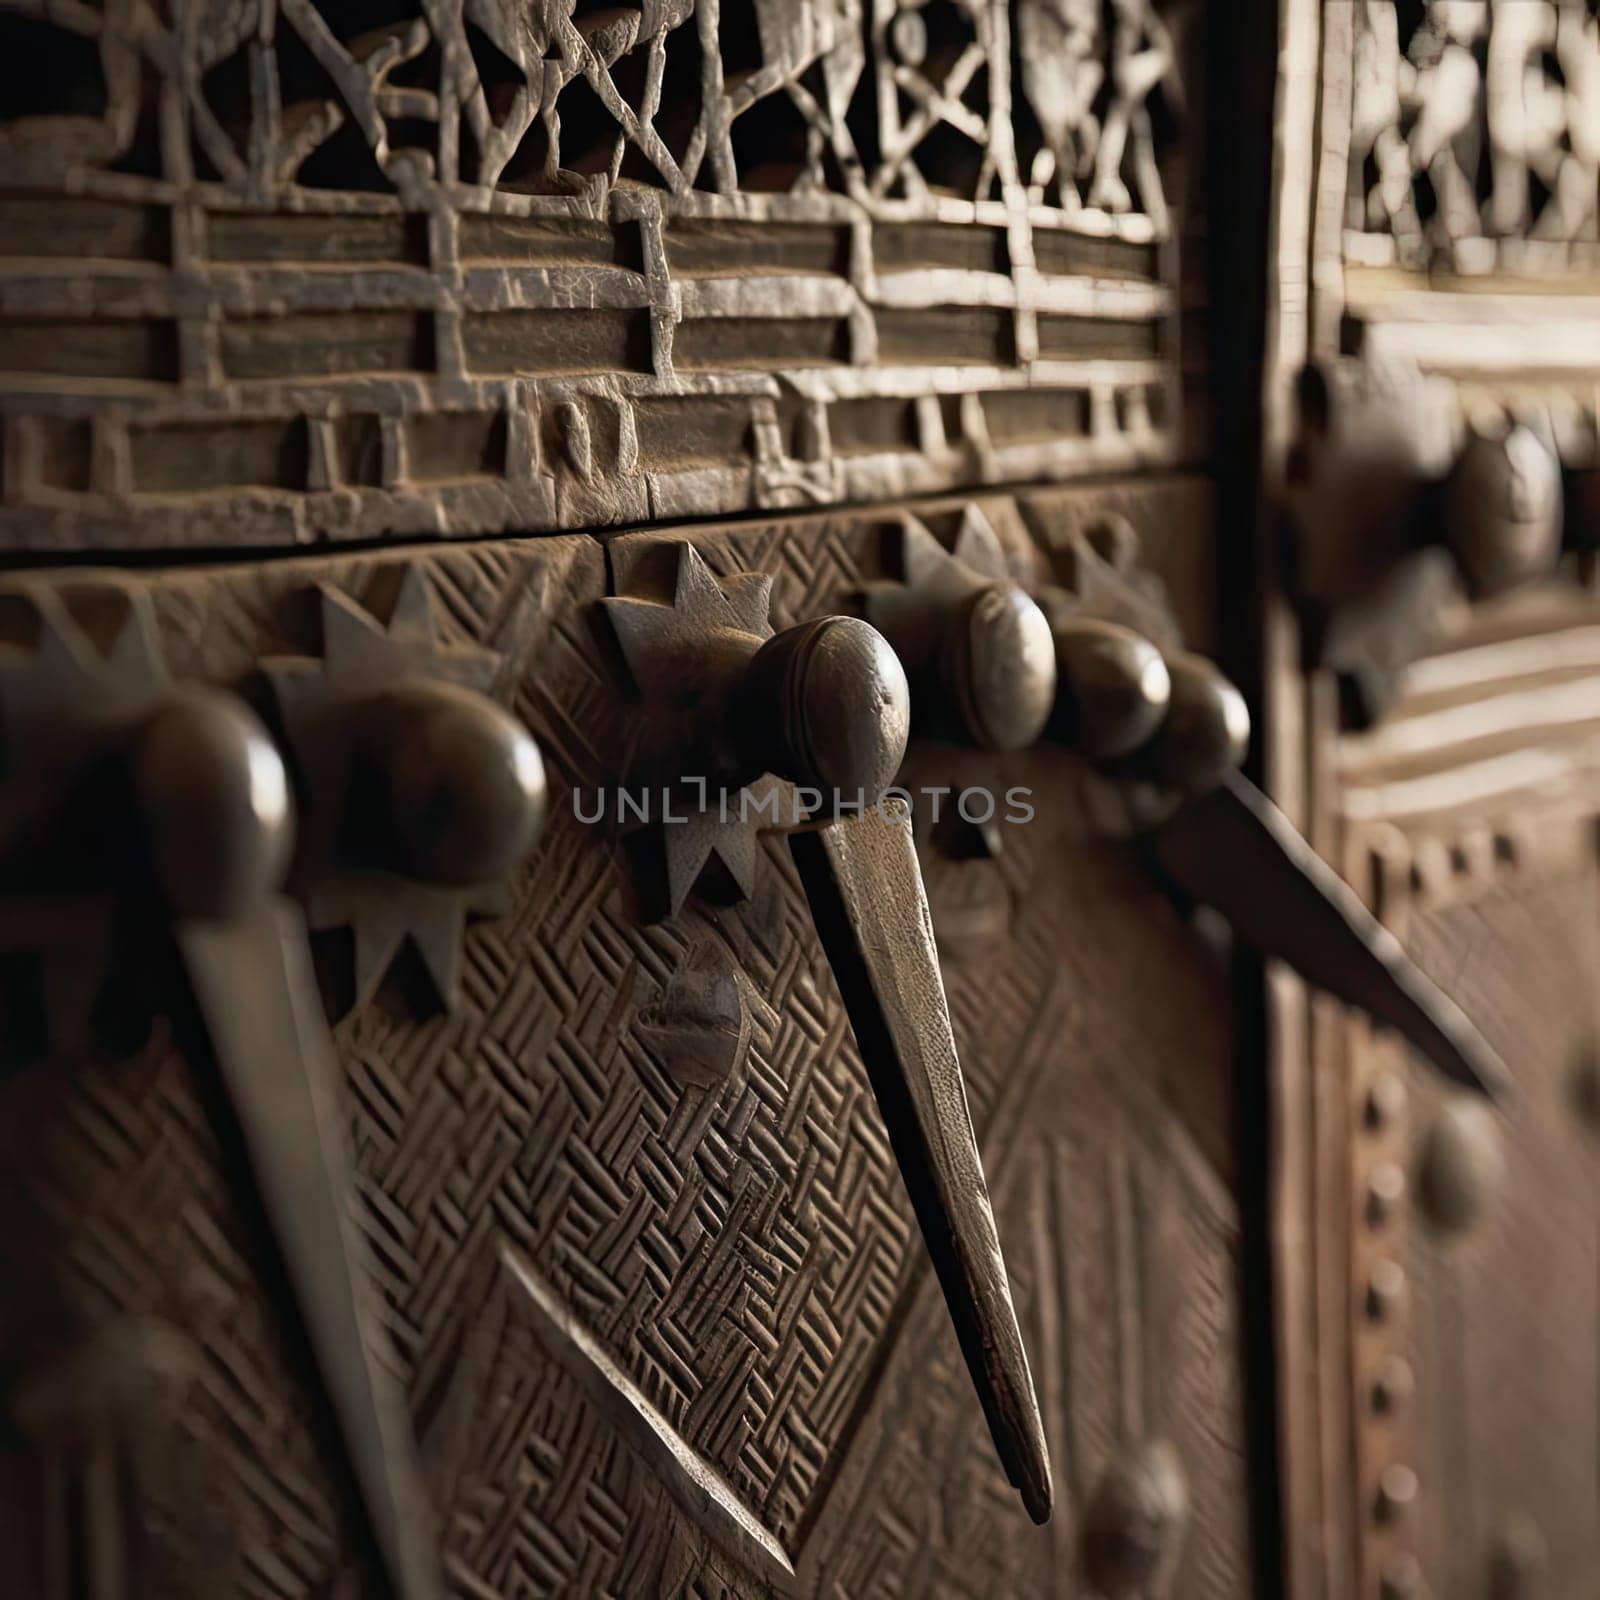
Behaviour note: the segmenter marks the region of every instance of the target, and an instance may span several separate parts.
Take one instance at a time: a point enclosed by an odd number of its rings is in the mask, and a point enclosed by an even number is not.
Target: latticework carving
[[[671,0],[623,8],[552,0],[516,7],[489,0],[339,0],[101,9],[11,0],[0,6],[0,58],[7,62],[0,139],[0,412],[5,420],[0,530],[13,545],[247,542],[529,530],[852,500],[976,481],[1027,480],[1170,456],[1174,447],[1166,132],[1176,100],[1172,41],[1147,0],[1118,0],[1105,17],[1073,0],[831,0]],[[93,258],[67,276],[61,258]]]
[[[1347,247],[1352,259],[1423,267],[1431,261],[1479,272],[1507,258],[1499,242],[1512,241],[1511,261],[1541,264],[1596,261],[1597,204],[1600,200],[1600,25],[1590,0],[1431,0],[1421,4],[1359,0],[1350,8],[1353,37],[1332,29],[1331,46],[1350,62],[1350,145],[1346,211]]]

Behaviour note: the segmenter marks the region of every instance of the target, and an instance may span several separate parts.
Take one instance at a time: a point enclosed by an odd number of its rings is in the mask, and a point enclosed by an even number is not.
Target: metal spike
[[[1194,801],[1147,838],[1156,863],[1181,891],[1221,912],[1240,939],[1267,956],[1283,960],[1308,981],[1398,1031],[1445,1076],[1491,1098],[1503,1092],[1509,1080],[1503,1063],[1470,1020],[1414,963],[1397,940],[1256,786],[1235,772],[1212,792]]]
[[[294,907],[283,901],[239,918],[179,921],[174,931],[208,1048],[240,1123],[261,1199],[291,1284],[375,1547],[396,1600],[437,1600],[440,1589],[414,1443],[396,1385],[372,1357],[366,1342],[360,1243],[350,1211],[355,1185],[332,1091],[336,1072],[332,1043],[320,1011],[303,926]]]
[[[1047,1442],[1012,1300],[962,1080],[907,808],[887,800],[863,813],[791,835],[791,845],[817,929],[843,998],[929,1252],[1003,1466],[1035,1523],[1049,1519],[1053,1492]]]

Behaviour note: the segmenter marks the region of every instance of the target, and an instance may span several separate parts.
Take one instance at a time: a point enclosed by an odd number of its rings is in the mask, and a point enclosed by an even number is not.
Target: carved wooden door
[[[1300,610],[1276,619],[1275,789],[1323,852],[1483,1028],[1510,1071],[1493,1113],[1423,1079],[1386,1038],[1280,980],[1276,985],[1278,1320],[1288,1578],[1297,1595],[1593,1595],[1600,1561],[1600,1346],[1595,964],[1600,942],[1596,846],[1595,514],[1596,18],[1587,4],[1364,4],[1285,7],[1279,124],[1285,160],[1277,181],[1266,463],[1294,510]]]
[[[1363,1420],[1368,1368],[1400,1382],[1396,1350],[1352,1333],[1348,1365],[1317,1365],[1371,1272],[1351,1206],[1405,1208],[1349,1107],[1393,1108],[1376,1063],[1399,1055],[1329,1007],[1337,1060],[1299,1053],[1228,938],[1285,959],[1474,1090],[1557,1070],[1586,1034],[1552,961],[1582,971],[1594,907],[1582,805],[1444,836],[1452,905],[1504,894],[1504,1003],[1453,1008],[1480,915],[1428,898],[1413,967],[1243,773],[1251,700],[1271,690],[1272,728],[1248,759],[1360,891],[1409,815],[1384,764],[1414,762],[1433,711],[1557,671],[1570,795],[1583,787],[1581,680],[1541,663],[1587,648],[1586,591],[1547,583],[1549,611],[1479,614],[1454,654],[1414,666],[1394,721],[1349,740],[1316,722],[1312,788],[1291,782],[1299,689],[1320,706],[1334,678],[1255,650],[1284,629],[1255,510],[1285,451],[1293,315],[1260,290],[1294,282],[1307,105],[1273,88],[1271,27],[1158,0],[258,0],[81,6],[0,0],[0,1098],[0,1507],[5,1592],[51,1600],[271,1596],[1242,1595],[1315,1581],[1280,1512],[1313,1515],[1336,1595],[1378,1582],[1412,1489]],[[1542,1539],[1576,1573],[1594,1453],[1540,1454],[1553,1406],[1593,1406],[1594,1308],[1568,1295],[1537,1417],[1506,1420],[1542,1504],[1494,1507],[1508,1572]],[[1417,1235],[1431,1324],[1453,1353],[1408,1429],[1454,1471],[1462,1385],[1489,1405],[1473,1438],[1498,1440],[1515,1332],[1455,1343],[1472,1285]],[[1592,1272],[1588,1150],[1533,1121],[1516,1153],[1570,1219],[1557,1248],[1531,1199],[1482,1271]],[[1450,1100],[1429,1124],[1438,1211],[1475,1208],[1482,1125]],[[1285,61],[1354,62],[1352,39],[1288,4]],[[1349,1250],[1301,1280],[1294,1242],[1313,1233]],[[1383,1533],[1343,1513],[1383,1488]],[[1538,191],[1582,208],[1548,156]]]

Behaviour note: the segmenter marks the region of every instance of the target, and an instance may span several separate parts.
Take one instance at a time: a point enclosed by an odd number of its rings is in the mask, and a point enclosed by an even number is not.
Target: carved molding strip
[[[1449,646],[1415,663],[1402,674],[1400,699],[1383,721],[1369,731],[1341,737],[1335,762],[1341,783],[1339,812],[1354,823],[1385,819],[1416,827],[1434,816],[1453,828],[1465,817],[1480,826],[1499,825],[1528,805],[1584,815],[1600,800],[1600,669],[1592,602],[1553,588],[1510,596],[1463,617]],[[1543,847],[1543,840],[1527,839],[1520,854]],[[1520,617],[1519,632],[1507,625]]]
[[[1349,1077],[1343,1129],[1331,1152],[1346,1205],[1329,1286],[1346,1313],[1352,1553],[1366,1593],[1463,1592],[1517,1568],[1531,1527],[1533,1570],[1580,1572],[1592,1559],[1573,1511],[1592,1480],[1581,1461],[1584,1409],[1594,1392],[1590,1302],[1552,1295],[1546,1284],[1592,1282],[1593,1232],[1558,1218],[1566,1194],[1580,1210],[1593,1187],[1567,1098],[1572,1037],[1589,1038],[1593,1015],[1578,1001],[1595,949],[1593,886],[1600,776],[1592,599],[1546,584],[1460,615],[1446,645],[1405,669],[1396,706],[1372,731],[1339,737],[1331,756],[1339,777],[1329,829],[1350,878],[1426,969],[1451,973],[1474,1017],[1506,1052],[1517,1086],[1494,1117],[1480,1120],[1413,1070],[1397,1044],[1354,1017],[1318,1033],[1312,1054]]]
[[[1355,1548],[1367,1593],[1468,1593],[1475,1584],[1522,1594],[1548,1582],[1553,1592],[1593,1568],[1593,1429],[1600,1420],[1593,1355],[1595,1234],[1592,1225],[1594,1154],[1581,1129],[1580,1072],[1593,1039],[1593,1011],[1570,1003],[1594,967],[1595,816],[1541,811],[1524,795],[1507,826],[1491,830],[1472,815],[1352,823],[1344,838],[1351,881],[1363,876],[1388,925],[1430,970],[1455,973],[1490,1032],[1513,1054],[1518,1089],[1495,1116],[1484,1117],[1411,1071],[1394,1044],[1351,1019],[1325,1047],[1348,1064],[1348,1282],[1338,1290],[1349,1317]]]

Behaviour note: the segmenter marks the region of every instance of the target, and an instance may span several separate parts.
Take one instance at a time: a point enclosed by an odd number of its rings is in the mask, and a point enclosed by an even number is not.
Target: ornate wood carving
[[[274,893],[289,857],[292,825],[288,776],[266,730],[239,699],[210,685],[174,682],[163,659],[147,588],[104,576],[14,583],[4,596],[10,633],[4,685],[8,813],[0,871],[16,928],[7,942],[42,966],[69,944],[74,903],[101,906],[116,933],[95,954],[138,971],[140,1018],[156,1017],[162,1039],[176,1042],[203,1082],[220,1140],[238,1146],[233,1181],[251,1181],[243,1209],[257,1217],[285,1291],[276,1298],[312,1359],[338,1463],[359,1512],[354,1525],[399,1600],[429,1600],[437,1585],[433,1543],[421,1526],[420,1474],[391,1376],[371,1348],[366,1261],[355,1230],[351,1165],[333,1102],[333,1049],[313,984],[303,920]],[[103,1546],[90,1557],[92,1583],[122,1565],[115,1490],[98,1479],[115,1470],[115,1437],[104,1436],[89,1486]],[[25,1414],[38,1408],[38,1392],[25,1381],[15,1400]],[[30,898],[47,910],[40,927],[26,927]],[[123,1304],[130,1321],[144,1308]],[[40,1336],[24,1324],[21,1342]]]
[[[758,829],[786,831],[818,936],[838,988],[1003,1465],[1035,1522],[1048,1521],[1052,1499],[1051,1473],[1034,1386],[1016,1322],[948,1012],[915,844],[910,800],[887,793],[903,762],[910,715],[906,675],[888,640],[860,618],[829,614],[773,634],[770,577],[746,571],[715,579],[689,541],[647,538],[618,541],[609,552],[620,592],[602,602],[632,678],[644,696],[637,751],[643,770],[670,784],[674,768],[660,753],[675,752],[680,789],[700,787],[676,817],[665,806],[673,790],[664,786],[655,823],[663,837],[672,911],[709,878],[718,898],[748,898],[753,891]]]
[[[1391,0],[1359,0],[1338,23],[1332,47],[1349,51],[1349,138],[1343,254],[1351,261],[1476,272],[1490,268],[1581,269],[1595,265],[1600,169],[1600,32],[1587,5],[1559,0],[1522,0],[1510,5],[1445,0],[1404,7]]]
[[[0,999],[28,1058],[0,1082],[1,1285],[32,1310],[0,1323],[0,1472],[39,1517],[0,1525],[0,1559],[24,1592],[109,1586],[197,1599],[432,1591],[432,1547],[451,1595],[1163,1592],[1230,1599],[1248,1588],[1225,1002],[1210,956],[1092,804],[1097,782],[1072,748],[1031,744],[1050,707],[1051,643],[1030,599],[1107,513],[1132,518],[1197,649],[1214,623],[1205,478],[1104,476],[1200,459],[1180,398],[1204,369],[1205,299],[1177,259],[1198,127],[1178,136],[1187,11],[1146,0],[255,0],[0,4],[0,542],[37,556],[139,552],[127,575],[163,670],[251,705],[288,763],[300,814],[289,884],[313,927],[292,983],[266,984],[317,1036],[307,1081],[263,1069],[288,1035],[229,999],[247,962],[281,977],[262,930],[204,929],[184,946],[201,1010],[129,966],[117,911],[0,898]],[[819,946],[816,884],[769,833],[679,864],[656,913],[633,836],[574,803],[679,752],[623,693],[622,654],[649,702],[650,653],[596,625],[602,600],[661,599],[629,564],[641,541],[586,532],[670,523],[690,579],[805,644],[817,619],[977,557],[977,595],[1017,622],[1038,674],[1022,706],[1005,672],[956,685],[1001,757],[919,736],[903,779],[1034,788],[1046,813],[1028,830],[916,813],[927,908],[900,828],[895,892],[854,902]],[[918,1105],[924,1164],[868,1092],[894,1075],[860,1054],[836,986],[846,921],[857,936],[852,1010],[939,1056]],[[296,1111],[302,1151],[350,1151],[351,1230],[252,1133],[274,1108]],[[69,949],[58,1022],[103,990],[92,1031],[33,1028],[40,938]],[[818,651],[796,646],[778,685],[820,772],[839,729],[799,691]],[[952,1333],[899,1173],[944,1183],[919,1220],[960,1269]],[[337,1242],[370,1289],[381,1326],[330,1336],[350,1274],[313,1281]],[[918,922],[919,987],[900,995],[882,951],[901,919]],[[751,692],[739,755],[796,733]],[[977,1147],[939,1017],[934,937]],[[1055,1520],[1033,1527],[1047,1502],[1045,1443],[1063,1466]],[[214,1102],[246,1078],[243,1139]],[[38,642],[0,596],[0,645]],[[331,1054],[304,981],[313,969],[335,1026]],[[973,1404],[969,1367],[996,1417],[1002,1464]],[[202,1517],[173,1486],[200,1480],[217,1512]],[[1016,1332],[1041,1357],[1035,1405]],[[400,1386],[405,1419],[361,1396]],[[430,1513],[396,1516],[418,1476]],[[285,1267],[312,1338],[294,1336]],[[373,1443],[402,1419],[418,1445]],[[740,895],[711,892],[720,857]]]
[[[1151,0],[952,0],[912,6],[893,0],[676,0],[621,8],[571,0],[186,5],[171,16],[10,0],[0,12],[8,107],[0,132],[0,399],[5,441],[0,533],[11,546],[250,544],[539,530],[852,501],[976,482],[1028,481],[1175,457],[1177,436],[1169,128],[1178,102],[1174,42]]]
[[[502,908],[506,879],[532,847],[547,806],[542,758],[530,735],[487,694],[504,662],[494,651],[440,648],[433,605],[420,568],[395,567],[384,574],[385,597],[363,597],[386,613],[382,622],[354,598],[324,585],[315,594],[321,632],[319,657],[267,657],[260,663],[301,777],[301,845],[295,878],[315,931],[348,929],[352,960],[350,993],[333,999],[335,1010],[366,1003],[405,947],[427,975],[432,1003],[447,1007],[457,998],[464,920]]]

